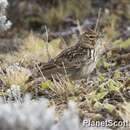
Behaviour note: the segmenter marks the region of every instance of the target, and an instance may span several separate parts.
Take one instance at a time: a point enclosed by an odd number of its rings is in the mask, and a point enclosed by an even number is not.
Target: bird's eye
[[[90,38],[95,38],[92,36],[92,35],[88,37]]]
[[[97,38],[97,35],[90,35],[89,38],[93,38],[91,39],[96,38]]]

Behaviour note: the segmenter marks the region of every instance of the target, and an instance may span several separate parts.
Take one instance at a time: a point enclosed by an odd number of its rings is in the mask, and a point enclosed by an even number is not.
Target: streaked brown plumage
[[[77,44],[61,52],[58,56],[51,60],[47,63],[39,66],[41,71],[46,78],[51,78],[56,75],[59,74],[65,75],[65,74],[72,79],[88,78],[86,77],[92,72],[95,67],[97,59],[98,59],[104,50],[104,46],[102,42],[103,42],[102,40],[96,32],[90,29],[87,30],[89,31],[87,31],[81,35],[80,36],[78,41]],[[36,77],[37,77],[41,76],[40,72],[36,72]]]

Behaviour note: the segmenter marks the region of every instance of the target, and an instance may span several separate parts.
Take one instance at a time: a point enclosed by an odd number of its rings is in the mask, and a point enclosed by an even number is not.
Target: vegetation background
[[[8,6],[6,12],[6,16],[12,23],[11,28],[5,31],[1,31],[0,36],[0,94],[2,102],[0,106],[0,121],[4,122],[0,124],[0,129],[3,130],[11,129],[32,130],[47,130],[58,129],[62,130],[81,129],[80,124],[85,119],[97,120],[100,121],[108,119],[119,122],[120,121],[130,121],[130,45],[130,0],[48,0],[8,0]],[[94,28],[97,20],[99,9],[101,9],[101,14],[98,27],[98,31],[103,33],[108,39],[109,43],[113,47],[105,53],[100,59],[89,83],[81,80],[78,83],[70,80],[65,77],[61,77],[58,82],[55,80],[51,81],[46,79],[39,80],[35,79],[31,82],[27,82],[29,77],[34,71],[39,69],[39,65],[48,62],[49,58],[48,53],[52,59],[63,50],[72,45],[75,44],[81,31],[84,31],[88,28]],[[110,127],[101,129],[109,129],[126,130],[130,128],[124,128],[112,126]],[[69,103],[68,110],[64,112],[67,107],[69,100],[74,101]],[[45,99],[41,102],[41,98],[47,98],[48,104]],[[25,96],[28,92],[31,96]],[[29,116],[25,116],[27,112]],[[10,113],[12,117],[10,120]],[[28,120],[28,125],[26,122]],[[76,106],[74,102],[76,102]],[[39,109],[43,107],[43,109]]]

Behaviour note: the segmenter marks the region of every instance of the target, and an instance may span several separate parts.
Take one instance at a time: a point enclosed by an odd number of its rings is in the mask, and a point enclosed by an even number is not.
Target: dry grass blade
[[[37,63],[35,64],[37,69],[38,69],[41,74],[42,77],[45,82],[46,80],[46,79],[41,70],[41,69]]]
[[[101,8],[99,8],[97,22],[96,20],[95,31],[97,32],[98,27],[99,25],[101,13]]]
[[[75,85],[68,79],[65,77],[64,77],[57,75],[56,78],[57,76],[56,80],[54,76],[52,76],[53,80],[53,82],[49,87],[51,91],[52,89],[52,93],[53,91],[57,96],[62,98],[65,97],[69,97],[69,95],[74,95],[77,90]]]
[[[77,22],[77,27],[80,34],[80,36],[83,32],[81,27],[80,22],[79,20],[75,21]]]
[[[49,52],[48,45],[49,41],[48,40],[48,31],[47,26],[45,26],[45,30],[46,34],[45,32],[46,36],[46,51],[48,56],[48,60],[51,60],[51,56]]]

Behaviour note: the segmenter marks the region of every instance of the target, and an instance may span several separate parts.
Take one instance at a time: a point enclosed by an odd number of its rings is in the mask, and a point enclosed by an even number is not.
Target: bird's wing
[[[59,66],[65,67],[66,69],[73,68],[74,70],[74,66],[76,68],[80,68],[86,61],[87,60],[91,58],[91,50],[90,48],[86,48],[79,46],[71,46],[73,47],[69,48],[61,53],[55,58],[53,59],[53,63],[54,63]]]
[[[80,46],[73,46],[71,47],[66,50],[65,50],[62,52],[56,57],[47,63],[41,66],[40,68],[44,76],[47,77],[52,74],[52,75],[56,73],[59,73],[64,74],[66,72],[76,71],[77,69],[77,72],[86,61],[87,60],[89,59],[91,54],[90,55],[91,51],[89,48],[84,48]]]

